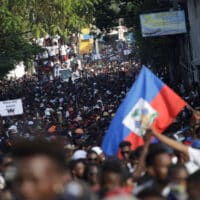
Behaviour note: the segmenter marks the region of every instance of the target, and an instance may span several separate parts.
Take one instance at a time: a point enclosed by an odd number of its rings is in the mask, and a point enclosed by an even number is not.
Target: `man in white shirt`
[[[49,58],[52,60],[50,61],[54,61],[54,60],[56,56],[56,51],[54,46],[50,46],[45,48],[49,49],[48,50]]]

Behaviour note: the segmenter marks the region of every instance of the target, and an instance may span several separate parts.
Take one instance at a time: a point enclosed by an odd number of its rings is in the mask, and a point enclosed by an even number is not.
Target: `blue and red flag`
[[[143,144],[143,140],[141,136],[144,134],[145,128],[148,125],[158,132],[161,133],[170,125],[178,114],[187,104],[184,100],[180,97],[170,88],[166,85],[146,67],[144,65],[137,79],[130,90],[127,96],[122,103],[118,109],[112,121],[106,134],[103,139],[102,148],[106,155],[111,156],[118,154],[119,143],[122,141],[130,141],[132,145],[133,150],[139,146]]]

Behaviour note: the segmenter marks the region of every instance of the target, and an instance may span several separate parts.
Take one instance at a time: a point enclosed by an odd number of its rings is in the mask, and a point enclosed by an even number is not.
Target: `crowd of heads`
[[[199,199],[200,195],[198,188],[200,181],[200,171],[198,167],[193,173],[190,173],[185,164],[186,160],[184,162],[178,158],[177,153],[162,143],[150,144],[139,147],[135,150],[131,150],[129,142],[121,142],[119,146],[119,151],[121,154],[121,159],[114,157],[107,157],[99,146],[94,147],[78,149],[64,145],[62,140],[48,140],[40,137],[29,140],[27,139],[20,139],[15,142],[10,152],[6,154],[1,154],[1,167],[0,186],[1,190],[0,194],[2,200],[22,199],[25,200],[36,200],[51,199],[49,200],[88,199],[96,200],[101,199],[124,199],[158,200],[175,199],[179,200],[190,199]],[[144,158],[144,167],[141,163],[141,159],[148,145],[148,149]],[[138,167],[140,172],[138,174]]]
[[[200,194],[197,188],[200,181],[200,171],[198,166],[191,166],[187,158],[181,153],[172,149],[160,142],[156,141],[152,144],[149,138],[145,139],[145,144],[133,150],[129,141],[122,141],[119,145],[119,154],[112,157],[106,156],[100,146],[104,135],[119,106],[139,73],[140,67],[133,59],[129,59],[124,62],[117,60],[90,62],[87,55],[84,56],[81,66],[70,67],[70,62],[75,58],[73,49],[73,59],[69,62],[73,48],[63,44],[59,39],[52,41],[48,39],[39,41],[46,46],[47,54],[37,58],[36,74],[30,77],[26,76],[17,80],[1,80],[0,85],[0,101],[21,98],[24,110],[24,115],[5,117],[0,118],[0,148],[1,152],[0,167],[1,172],[0,179],[0,200],[41,200],[45,199],[52,200],[65,200],[72,199],[76,200],[117,199],[124,199],[158,200],[173,199],[182,200],[189,199],[194,200],[200,198]],[[178,140],[196,148],[200,148],[200,142],[192,140],[199,138],[199,112],[197,107],[197,116],[187,109],[183,111],[165,133]],[[183,90],[184,86],[173,88],[195,107],[199,106],[200,86],[194,82],[191,87]],[[65,81],[60,76],[55,76],[54,71],[57,65],[68,68],[73,72],[78,71],[79,75],[77,79]],[[50,61],[50,70],[45,70]],[[161,76],[167,76],[164,71]]]
[[[93,74],[89,76],[84,76],[73,82],[70,79],[67,83],[59,77],[52,80],[44,81],[35,75],[31,77],[26,77],[16,80],[5,80],[1,81],[0,86],[1,89],[0,100],[16,99],[18,98],[22,99],[24,111],[23,115],[2,118],[0,126],[2,135],[1,141],[1,145],[8,144],[13,137],[18,136],[27,137],[27,138],[37,135],[43,135],[48,137],[59,136],[65,138],[66,144],[68,143],[80,146],[89,145],[99,145],[104,134],[111,120],[130,87],[134,81],[135,77],[138,72],[138,68],[132,68],[131,61],[121,69],[117,66],[118,70],[113,67],[106,73]],[[87,73],[88,69],[85,69],[85,73]]]

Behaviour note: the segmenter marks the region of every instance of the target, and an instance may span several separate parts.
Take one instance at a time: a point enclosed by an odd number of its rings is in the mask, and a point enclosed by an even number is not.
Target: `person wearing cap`
[[[98,155],[95,151],[91,150],[87,151],[87,162],[89,165],[92,164],[99,164],[99,160]]]
[[[74,180],[80,180],[84,179],[85,172],[86,166],[86,160],[87,152],[83,150],[76,150],[73,155],[72,157],[71,168],[71,173]]]
[[[72,160],[86,159],[87,153],[86,151],[82,150],[76,150],[72,156]]]
[[[160,134],[158,133],[154,130],[152,130],[152,132],[153,136],[154,136],[162,142],[166,144],[172,148],[179,151],[185,155],[190,161],[194,163],[200,168],[200,139],[195,140],[190,147],[182,143],[176,141],[170,138],[169,138],[163,134]]]
[[[91,150],[97,153],[100,163],[101,162],[105,161],[106,158],[104,153],[102,149],[100,148],[102,147],[96,146],[95,146],[91,148]]]

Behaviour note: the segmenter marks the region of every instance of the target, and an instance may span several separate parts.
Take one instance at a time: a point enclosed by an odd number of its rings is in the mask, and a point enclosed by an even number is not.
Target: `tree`
[[[118,4],[115,0],[103,0],[101,3],[101,4],[96,5],[95,20],[96,26],[102,30],[104,29],[108,30],[113,27],[118,25],[119,9],[120,11]]]
[[[19,63],[20,61],[24,61],[26,63],[33,59],[34,55],[40,52],[41,50],[40,48],[34,45],[33,45],[28,41],[27,36],[28,32],[22,32],[25,31],[25,30],[22,18],[20,16],[16,16],[9,11],[7,2],[2,0],[0,10],[0,78],[4,77],[7,73],[9,70],[13,69],[15,65]]]
[[[26,21],[26,28],[31,30],[32,33],[36,34],[38,37],[45,33],[52,34],[50,35],[59,34],[65,34],[72,31],[79,31],[81,27],[82,27],[92,22],[93,18],[94,10],[94,6],[101,1],[99,0],[86,0],[82,1],[78,0],[50,0],[52,1],[46,0],[9,0],[9,8],[11,12],[23,17],[23,20]]]
[[[53,35],[58,34],[66,38],[71,32],[78,31],[84,26],[86,26],[93,21],[94,7],[100,0],[86,0],[82,1],[78,0],[10,0],[1,0],[0,5],[0,77],[3,77],[9,70],[13,69],[16,64],[21,61],[30,62],[34,57],[41,49],[31,43],[32,39],[43,36],[46,34],[50,34]]]
[[[137,57],[141,59],[142,63],[151,65],[155,67],[167,66],[172,57],[174,42],[175,41],[174,36],[151,37],[147,38],[143,38],[141,32],[140,22],[139,15],[143,13],[154,12],[169,9],[170,5],[169,1],[163,3],[159,3],[159,1],[151,0],[116,0],[110,1],[104,0],[103,2],[107,3],[107,5],[109,1],[110,3],[109,9],[101,10],[96,11],[97,22],[101,29],[106,28],[110,26],[116,26],[116,19],[123,18],[124,23],[127,27],[133,29],[137,48],[137,50],[135,53]],[[113,15],[114,10],[117,10],[117,14]],[[114,4],[114,6],[111,5]]]

